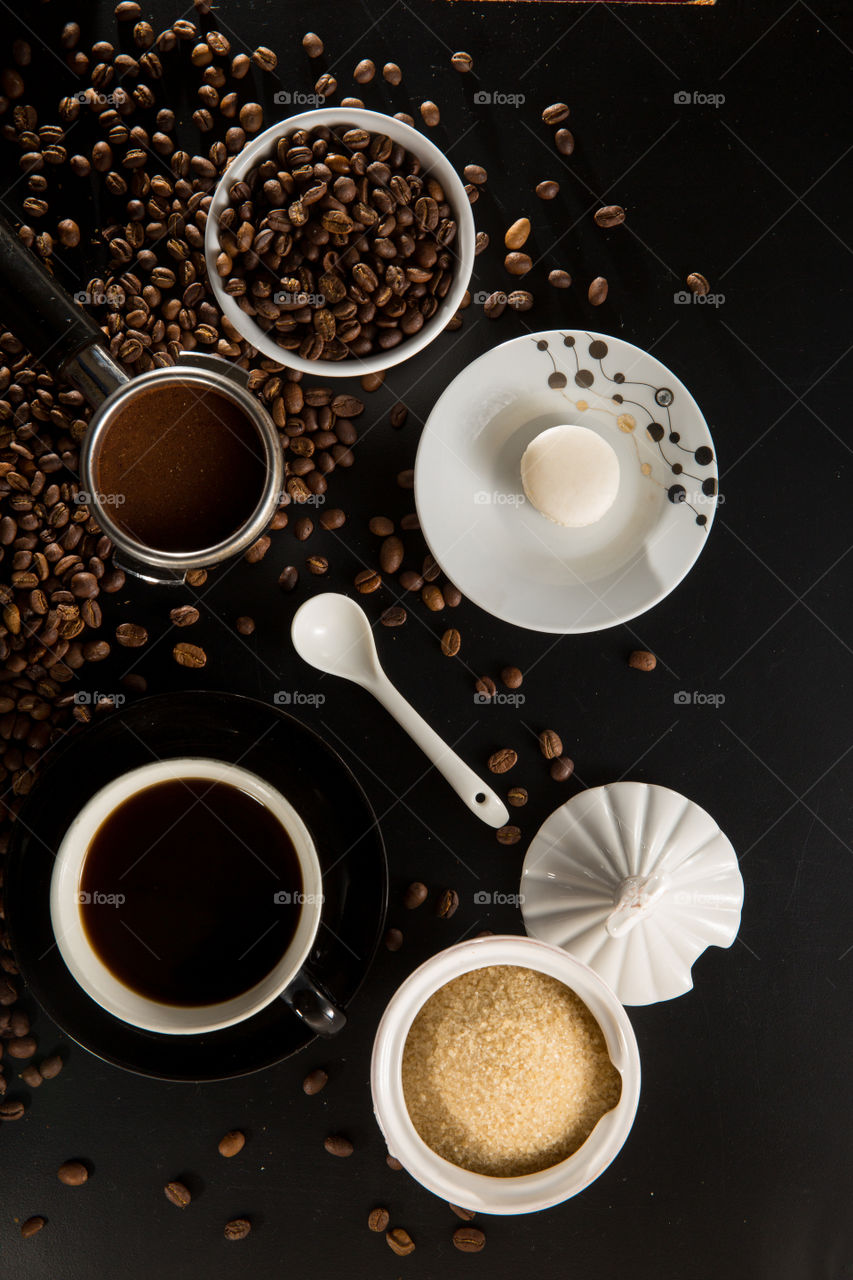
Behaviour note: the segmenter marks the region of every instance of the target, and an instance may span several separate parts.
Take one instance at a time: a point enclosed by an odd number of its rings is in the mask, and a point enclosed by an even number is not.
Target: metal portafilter
[[[111,355],[100,327],[18,239],[17,234],[0,218],[0,318],[39,362],[80,391],[94,411],[81,446],[79,479],[91,510],[116,547],[116,564],[135,576],[153,583],[180,583],[189,570],[212,566],[244,552],[264,531],[279,505],[285,470],[278,433],[269,414],[249,391],[247,371],[221,357],[204,353],[184,353],[174,365],[131,376]],[[99,483],[99,463],[109,444],[109,429],[144,395],[178,387],[222,397],[239,410],[257,433],[264,473],[255,508],[239,527],[214,544],[186,550],[162,550],[141,539],[119,521]],[[164,440],[176,424],[163,422]]]

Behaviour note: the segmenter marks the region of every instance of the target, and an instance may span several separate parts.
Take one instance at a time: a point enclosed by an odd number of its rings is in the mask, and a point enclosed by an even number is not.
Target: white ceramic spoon
[[[303,660],[322,671],[353,681],[375,696],[427,756],[473,813],[491,826],[497,828],[509,823],[508,811],[496,793],[469,768],[401,695],[385,674],[380,664],[368,619],[358,604],[347,596],[330,592],[317,595],[303,604],[292,618],[291,635],[294,646]]]

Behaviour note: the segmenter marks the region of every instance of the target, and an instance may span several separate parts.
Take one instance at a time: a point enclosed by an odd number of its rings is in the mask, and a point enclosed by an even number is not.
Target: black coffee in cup
[[[186,1007],[215,1004],[243,994],[271,972],[285,954],[300,920],[303,884],[300,863],[292,839],[278,818],[258,799],[228,782],[190,777],[154,783],[124,800],[104,819],[89,843],[79,880],[80,914],[89,945],[112,975],[141,996],[161,1004]]]

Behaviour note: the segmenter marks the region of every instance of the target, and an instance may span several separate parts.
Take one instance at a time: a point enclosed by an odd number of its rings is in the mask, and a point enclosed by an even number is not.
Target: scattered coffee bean
[[[23,1238],[30,1238],[39,1232],[45,1225],[46,1221],[44,1217],[37,1215],[29,1218],[22,1223],[20,1229],[20,1233]]]
[[[504,239],[505,245],[508,250],[518,250],[522,248],[530,235],[531,225],[528,217],[522,217],[513,222],[506,232]]]
[[[253,51],[251,57],[253,62],[263,71],[270,72],[274,71],[278,64],[278,59],[276,54],[270,49],[264,46],[260,46]]]
[[[244,553],[244,560],[250,564],[256,564],[262,560],[271,546],[271,538],[267,535],[263,535]]]
[[[295,521],[293,528],[296,538],[300,541],[304,541],[308,539],[313,531],[314,525],[310,517],[301,517]]]
[[[489,246],[490,240],[489,234],[483,231],[477,231],[475,239],[475,256],[479,256]]]
[[[0,1103],[0,1121],[11,1122],[19,1119],[24,1116],[26,1109],[25,1103],[20,1100],[5,1100]]]
[[[28,1035],[21,1035],[6,1041],[6,1051],[9,1057],[18,1060],[25,1060],[33,1056],[37,1050],[37,1042],[34,1036]]]
[[[608,283],[605,277],[596,277],[591,283],[588,290],[588,299],[592,306],[601,306],[606,300],[608,293]]]
[[[314,1096],[323,1090],[328,1081],[328,1074],[321,1068],[315,1068],[304,1078],[302,1087],[305,1094],[309,1096]]]
[[[440,112],[438,106],[429,99],[420,104],[420,112],[425,124],[429,127],[436,127],[440,122]]]
[[[479,185],[486,183],[487,179],[487,172],[485,168],[478,164],[469,164],[464,167],[463,172],[466,181]]]
[[[319,523],[324,530],[331,531],[341,528],[346,522],[346,514],[342,509],[336,508],[330,508],[323,511],[319,518]]]
[[[398,64],[391,62],[387,62],[383,67],[382,74],[387,83],[393,86],[398,86],[402,81],[402,71]]]
[[[338,85],[335,77],[328,73],[323,73],[318,78],[315,84],[315,92],[320,96],[324,98],[331,97],[336,93]]]
[[[447,606],[451,608],[456,608],[462,603],[462,592],[453,584],[447,581],[442,588]]]
[[[444,632],[441,641],[441,650],[444,655],[450,657],[454,657],[459,653],[461,646],[461,633],[455,628],[450,628]]]
[[[186,627],[195,624],[199,619],[199,611],[196,607],[189,605],[183,605],[173,608],[170,612],[170,619],[173,625],[180,627]]]
[[[513,768],[517,762],[517,755],[516,751],[510,748],[502,748],[492,754],[489,758],[488,763],[488,767],[491,772],[497,774],[502,774]]]
[[[688,287],[695,296],[705,296],[709,292],[710,286],[706,277],[702,273],[694,272],[687,275],[686,282]]]
[[[379,556],[380,566],[383,572],[390,575],[396,573],[401,567],[404,556],[404,547],[400,538],[392,534],[384,539],[379,550]]]
[[[407,592],[416,591],[420,591],[424,584],[422,576],[416,573],[412,570],[404,570],[399,576],[398,581],[402,589]]]
[[[534,298],[531,292],[523,290],[513,290],[507,297],[506,301],[508,306],[513,310],[520,312],[525,312],[531,309],[534,303]]]
[[[389,1154],[386,1157],[386,1164],[391,1170],[397,1172],[402,1171],[403,1167],[402,1163],[395,1157]]]
[[[407,613],[404,607],[398,606],[391,606],[383,612],[380,619],[381,624],[386,627],[393,628],[404,625],[407,619]]]
[[[167,1199],[175,1206],[181,1208],[186,1208],[191,1202],[191,1194],[186,1186],[182,1182],[176,1181],[168,1182],[164,1187],[164,1193]]]
[[[561,269],[555,269],[549,272],[548,278],[549,282],[553,287],[561,289],[566,289],[570,287],[572,282],[572,278],[568,271]]]
[[[458,908],[459,904],[459,897],[457,892],[453,889],[445,889],[441,894],[438,900],[436,908],[436,914],[441,918],[447,919],[453,916]]]
[[[451,57],[451,64],[455,69],[461,73],[467,73],[472,70],[474,63],[473,56],[464,51],[456,51]]]
[[[526,274],[532,269],[532,260],[528,254],[515,251],[509,253],[505,256],[504,263],[506,269],[510,274],[518,276]]]
[[[526,788],[519,786],[509,788],[507,795],[507,802],[513,807],[523,807],[528,801],[528,793]]]
[[[515,666],[506,666],[501,671],[500,676],[502,681],[506,687],[512,690],[518,689],[523,684],[523,675],[520,669]]]
[[[136,648],[144,646],[148,640],[148,631],[143,627],[133,623],[122,623],[116,629],[116,639],[119,645],[130,648]]]
[[[302,45],[309,57],[315,59],[323,55],[324,49],[324,45],[322,39],[315,32],[307,32],[302,39]]]
[[[249,1220],[244,1218],[240,1218],[229,1221],[225,1226],[224,1231],[225,1238],[230,1241],[239,1241],[244,1239],[250,1234],[251,1228],[251,1224]]]
[[[554,199],[559,192],[560,187],[559,182],[552,180],[543,180],[537,184],[535,191],[537,196],[544,201],[549,201]]]
[[[384,1233],[389,1226],[390,1216],[388,1210],[383,1207],[377,1207],[372,1210],[368,1217],[368,1226],[370,1231],[378,1233]]]
[[[278,585],[285,591],[292,591],[296,586],[298,582],[298,571],[296,567],[291,565],[284,568],[279,576]]]
[[[30,1088],[38,1088],[43,1082],[43,1078],[39,1069],[35,1064],[31,1064],[24,1069],[20,1074],[21,1080]]]
[[[397,1227],[386,1231],[386,1240],[389,1246],[394,1253],[399,1256],[408,1256],[414,1251],[415,1245],[409,1233],[405,1229]]]
[[[416,909],[424,903],[428,896],[428,890],[426,885],[421,882],[412,882],[406,890],[403,896],[403,905],[407,910],[412,910]]]
[[[497,687],[493,679],[488,676],[484,676],[477,679],[475,686],[475,691],[480,698],[490,699],[496,695]]]
[[[484,1233],[476,1227],[464,1226],[456,1229],[453,1234],[453,1241],[454,1247],[463,1252],[470,1253],[479,1253],[484,1247],[486,1242]]]
[[[505,294],[500,291],[493,291],[486,299],[484,305],[484,312],[487,318],[492,319],[498,319],[503,313],[507,304],[507,299]]]
[[[397,478],[397,483],[399,487],[405,490],[410,490],[414,488],[414,469],[406,469],[398,473]]]
[[[522,834],[519,827],[512,825],[505,825],[496,831],[497,841],[503,845],[513,845],[519,842]]]
[[[40,1065],[40,1070],[43,1080],[49,1080],[53,1079],[60,1074],[63,1066],[63,1059],[57,1054],[44,1059]]]
[[[89,1174],[85,1165],[81,1162],[72,1160],[64,1163],[58,1168],[57,1175],[59,1179],[64,1185],[76,1187],[82,1185],[88,1180]]]
[[[238,1130],[233,1130],[226,1133],[220,1140],[218,1144],[218,1150],[221,1155],[226,1158],[231,1158],[235,1156],[244,1148],[246,1139],[244,1133]]]
[[[445,601],[443,593],[437,585],[433,584],[424,585],[421,595],[423,602],[431,612],[440,612],[445,606]]]
[[[345,1158],[351,1156],[354,1150],[352,1142],[342,1135],[328,1135],[324,1141],[325,1150],[330,1154],[337,1157]]]
[[[455,1215],[465,1221],[471,1221],[476,1215],[475,1211],[461,1207],[451,1203],[448,1206]]]
[[[423,560],[422,571],[422,575],[425,581],[431,583],[437,580],[441,572],[440,567],[432,554],[428,553]]]
[[[306,558],[306,566],[309,572],[315,576],[320,576],[324,575],[328,572],[329,564],[327,558],[320,556],[311,556]]]
[[[261,129],[263,122],[263,109],[261,105],[254,102],[244,104],[240,109],[239,114],[240,126],[248,133],[255,133]]]
[[[182,642],[173,647],[173,657],[178,664],[186,668],[201,669],[206,665],[207,655],[202,647]]]
[[[394,522],[388,518],[383,516],[376,516],[370,519],[368,527],[371,533],[377,536],[384,538],[391,536],[394,532]]]
[[[539,733],[539,744],[541,753],[546,759],[551,760],[561,756],[563,751],[563,745],[560,736],[553,730],[548,729]]]
[[[551,762],[550,769],[550,775],[552,779],[559,782],[566,781],[572,774],[574,770],[574,764],[572,760],[567,757],[558,757]]]
[[[198,588],[204,585],[207,581],[208,573],[206,569],[195,569],[187,572],[186,577],[187,585],[193,588]]]
[[[555,125],[564,121],[570,115],[570,110],[567,104],[563,103],[556,103],[550,105],[543,110],[542,115],[542,119],[546,124]]]
[[[565,128],[562,128],[557,130],[554,136],[554,140],[558,151],[563,155],[571,155],[575,148],[575,140],[571,131]]]
[[[380,588],[382,584],[382,579],[379,573],[370,569],[365,569],[356,574],[354,582],[357,591],[361,594],[371,594]]]
[[[630,655],[628,659],[628,664],[631,668],[645,672],[651,672],[656,668],[657,662],[656,656],[649,651],[639,650],[635,650]]]
[[[403,944],[403,936],[402,931],[397,928],[389,928],[386,932],[384,938],[384,945],[389,952],[398,952],[401,948]]]
[[[375,78],[376,69],[375,64],[369,59],[362,59],[356,66],[353,73],[354,80],[359,84],[366,84],[371,82]]]
[[[626,212],[621,206],[615,205],[610,205],[599,208],[594,215],[594,220],[599,227],[605,228],[609,228],[617,226],[623,223],[626,217]]]

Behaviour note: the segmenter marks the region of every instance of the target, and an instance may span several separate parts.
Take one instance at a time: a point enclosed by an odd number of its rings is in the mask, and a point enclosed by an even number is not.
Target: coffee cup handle
[[[289,1007],[315,1034],[325,1037],[333,1036],[343,1029],[347,1022],[346,1015],[336,1007],[303,967],[294,979],[281,994],[281,998]]]

